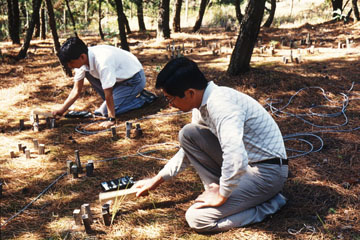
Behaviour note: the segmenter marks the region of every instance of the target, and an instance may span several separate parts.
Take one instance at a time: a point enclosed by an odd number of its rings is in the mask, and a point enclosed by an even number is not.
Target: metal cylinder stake
[[[81,162],[80,159],[79,150],[75,150],[75,162],[78,168],[78,172],[80,173],[84,172],[82,170]]]
[[[112,138],[114,141],[117,140],[116,128],[117,127],[113,126],[111,127],[112,137]]]
[[[91,177],[93,176],[93,165],[89,163],[87,163],[86,166],[86,176]]]
[[[82,214],[84,214],[88,215],[90,222],[91,223],[93,223],[92,212],[91,214],[90,204],[88,203],[84,203],[86,204],[82,204],[81,207]]]
[[[78,168],[75,163],[73,166],[72,164],[71,171],[72,175],[73,173],[73,178],[76,179],[74,178],[78,178]]]
[[[41,155],[45,154],[45,144],[39,144],[39,154]]]
[[[131,133],[132,123],[130,122],[126,122],[126,137],[129,138],[131,137]]]
[[[92,232],[91,226],[91,222],[88,215],[87,214],[83,214],[82,217],[83,222],[85,229],[85,230],[87,234],[91,234]]]
[[[34,149],[37,150],[39,149],[39,143],[37,139],[33,139],[33,141]]]
[[[73,214],[74,219],[75,223],[75,225],[82,225],[81,216],[80,209],[74,209]]]
[[[55,118],[51,118],[50,121],[50,126],[52,129],[56,127]]]
[[[110,213],[104,210],[103,209],[102,214],[105,227],[106,226],[110,226],[111,224],[111,217]]]
[[[66,163],[67,167],[67,172],[69,176],[71,173],[71,168],[73,164],[74,163],[70,160],[69,159]]]
[[[46,117],[46,125],[49,130],[51,128],[51,124],[50,119],[49,117]]]
[[[26,158],[26,159],[30,159],[31,158],[30,155],[30,150],[28,149],[25,150]]]
[[[21,131],[25,129],[24,123],[24,119],[20,119],[19,122],[19,130]]]

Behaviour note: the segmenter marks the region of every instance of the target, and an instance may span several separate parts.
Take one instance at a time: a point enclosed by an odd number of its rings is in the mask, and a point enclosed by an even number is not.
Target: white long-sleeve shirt
[[[283,138],[278,126],[271,116],[256,100],[245,94],[231,88],[218,86],[210,81],[204,93],[201,105],[198,109],[193,109],[192,114],[192,123],[201,124],[207,126],[214,135],[218,138],[223,154],[223,161],[221,169],[220,186],[220,194],[225,197],[229,197],[232,191],[237,187],[241,177],[249,163],[252,163],[278,157],[278,158],[287,159]],[[158,174],[165,180],[175,176],[190,164],[182,148],[169,161]]]

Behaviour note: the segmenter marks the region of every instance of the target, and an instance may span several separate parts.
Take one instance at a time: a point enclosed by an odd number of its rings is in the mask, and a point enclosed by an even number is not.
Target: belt
[[[282,161],[282,165],[288,165],[288,159],[273,158],[271,159],[265,160],[257,162],[251,163],[252,164],[276,164],[280,165]]]

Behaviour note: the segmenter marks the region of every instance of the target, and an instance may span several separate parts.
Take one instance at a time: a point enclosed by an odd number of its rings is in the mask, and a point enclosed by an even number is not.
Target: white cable
[[[300,229],[296,231],[295,229],[290,228],[288,229],[288,233],[292,235],[297,235],[301,233],[304,229],[307,231],[312,232],[310,233],[315,233],[316,231],[315,227],[312,227],[314,226],[304,224],[304,225],[305,226]]]
[[[275,104],[279,104],[284,101],[277,99],[266,99],[266,107],[270,107],[269,108],[273,115],[281,118],[286,117],[295,117],[310,125],[314,127],[321,128],[322,130],[315,131],[306,133],[298,133],[286,135],[284,137],[284,141],[300,141],[305,143],[309,146],[310,150],[306,151],[302,150],[298,150],[290,148],[286,148],[287,151],[296,153],[298,153],[287,158],[294,158],[306,155],[312,152],[316,152],[320,151],[323,147],[324,143],[321,137],[315,134],[319,133],[340,132],[349,132],[359,130],[360,126],[349,129],[339,129],[342,127],[346,126],[349,122],[347,115],[345,113],[350,101],[349,95],[354,88],[355,82],[352,82],[350,89],[346,91],[349,94],[340,93],[343,97],[344,101],[334,101],[328,98],[326,93],[323,88],[317,87],[308,87],[298,90],[295,94],[291,96],[289,100],[283,107],[279,108],[274,107]],[[330,102],[333,103],[341,104],[341,106],[327,106],[323,105],[313,106],[309,107],[309,113],[301,114],[296,114],[285,111],[285,110],[291,103],[294,97],[302,91],[308,90],[309,89],[320,89],[325,99]],[[337,124],[326,126],[318,125],[305,119],[304,117],[311,117],[314,116],[328,118],[332,118],[336,117],[343,116],[345,120],[342,124]],[[338,112],[326,114],[315,113],[312,109],[319,108],[341,108]],[[310,137],[315,138],[319,141],[320,145],[315,150],[314,144],[310,141],[303,138],[304,137]],[[351,101],[355,100],[359,100],[360,98],[354,98],[356,99],[351,99]]]
[[[163,146],[165,146],[165,149],[170,149],[177,148],[181,147],[179,145],[174,143],[167,142],[165,143],[161,143],[150,145],[145,145],[141,147],[137,150],[137,154],[143,157],[154,159],[156,159],[164,161],[168,161],[168,159],[157,157],[150,156],[145,154],[146,153],[150,152],[149,151],[143,152],[140,151],[147,148]]]

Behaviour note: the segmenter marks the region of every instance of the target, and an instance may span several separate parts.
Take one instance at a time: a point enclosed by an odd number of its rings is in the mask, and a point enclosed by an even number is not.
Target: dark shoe
[[[154,94],[144,89],[140,94],[139,97],[145,101],[147,103],[151,103],[157,99],[158,97]]]
[[[84,111],[78,111],[80,112],[74,111],[70,111],[64,116],[67,118],[89,118],[93,116],[90,112]]]

